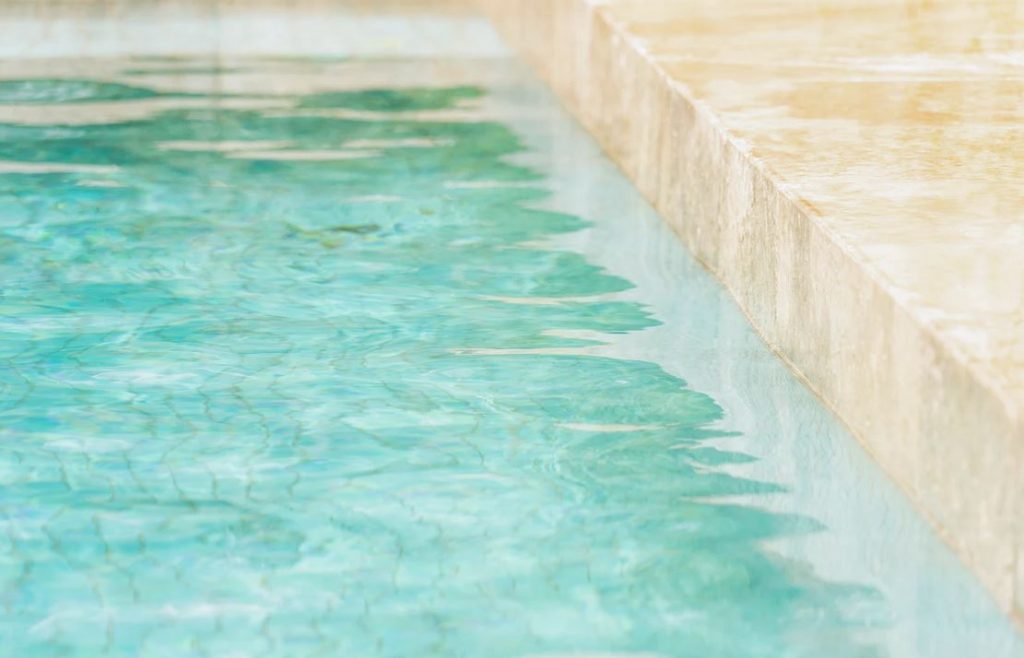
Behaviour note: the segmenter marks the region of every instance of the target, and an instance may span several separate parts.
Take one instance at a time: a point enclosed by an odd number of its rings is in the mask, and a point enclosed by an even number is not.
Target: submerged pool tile
[[[601,336],[649,329],[659,322],[642,304],[608,296],[633,286],[576,254],[540,242],[587,226],[586,218],[540,209],[547,194],[544,172],[513,161],[528,150],[507,126],[480,118],[474,108],[487,90],[461,87],[330,92],[288,98],[293,115],[217,107],[170,109],[129,121],[72,126],[0,125],[0,160],[55,169],[0,174],[0,392],[0,600],[2,644],[16,656],[519,656],[530,655],[881,656],[866,632],[885,624],[885,601],[869,586],[828,582],[761,547],[763,541],[821,530],[815,520],[720,499],[776,493],[780,486],[741,478],[721,467],[751,458],[711,446],[730,429],[717,402],[651,362],[588,353]],[[459,112],[460,119],[396,116],[358,119],[306,115],[303,106]],[[378,149],[358,159],[273,157],[275,143],[294,153],[317,153],[373,139],[416,146]],[[115,90],[96,81],[31,81],[32,98],[58,101],[75,89]],[[251,157],[231,157],[252,142]]]

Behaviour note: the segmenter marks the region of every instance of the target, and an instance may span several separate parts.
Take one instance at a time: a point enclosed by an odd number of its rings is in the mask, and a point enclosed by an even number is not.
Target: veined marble
[[[1024,231],[1024,6],[1011,0],[933,2],[850,0],[783,1],[641,0],[494,0],[484,3],[514,43],[522,48],[699,257],[725,282],[765,337],[836,411],[986,584],[1006,611],[1024,607]]]

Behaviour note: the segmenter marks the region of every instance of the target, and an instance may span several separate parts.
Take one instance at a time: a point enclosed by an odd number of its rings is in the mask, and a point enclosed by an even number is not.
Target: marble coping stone
[[[992,593],[1000,606],[1019,620],[1024,609],[1024,426],[1024,6],[1012,0],[930,2],[916,0],[481,0],[484,7],[511,44],[526,56],[695,253],[727,286],[763,336],[840,416]]]

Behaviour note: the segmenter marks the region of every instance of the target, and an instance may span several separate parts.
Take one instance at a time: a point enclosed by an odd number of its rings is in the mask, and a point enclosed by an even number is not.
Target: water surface
[[[137,60],[98,78],[58,75],[0,81],[0,103],[10,107],[0,131],[0,556],[0,637],[12,656],[435,656],[620,655],[745,657],[890,655],[885,635],[905,614],[871,578],[824,576],[812,562],[768,547],[831,532],[814,510],[772,505],[793,483],[756,475],[756,456],[735,446],[746,435],[723,402],[651,356],[606,349],[674,326],[636,286],[573,243],[595,229],[585,204],[556,203],[560,180],[520,124],[532,109],[555,117],[545,130],[575,131],[535,92],[512,112],[485,82],[416,75],[395,86],[389,63],[290,62],[291,83],[268,91],[243,82],[260,60],[224,67]],[[672,304],[689,316],[717,318],[720,295],[690,283]],[[691,344],[691,356],[717,347]]]

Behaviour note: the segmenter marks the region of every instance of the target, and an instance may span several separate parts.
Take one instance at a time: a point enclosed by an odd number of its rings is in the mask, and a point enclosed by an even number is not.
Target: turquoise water
[[[887,655],[874,636],[892,623],[891,605],[874,585],[819,577],[807,564],[765,549],[765,542],[828,532],[812,515],[774,511],[748,501],[780,494],[785,486],[737,474],[755,457],[723,446],[739,434],[719,402],[651,360],[601,355],[602,338],[653,330],[664,322],[646,304],[628,298],[633,282],[556,243],[589,227],[589,218],[546,209],[553,183],[514,129],[483,111],[490,94],[483,86],[337,88],[285,95],[289,110],[227,109],[219,95],[159,91],[141,77],[132,83],[53,77],[0,82],[0,104],[81,105],[84,114],[101,104],[186,99],[138,118],[84,123],[11,122],[0,126],[0,302],[0,643],[9,656],[148,656],[187,657],[620,655],[738,657]]]

